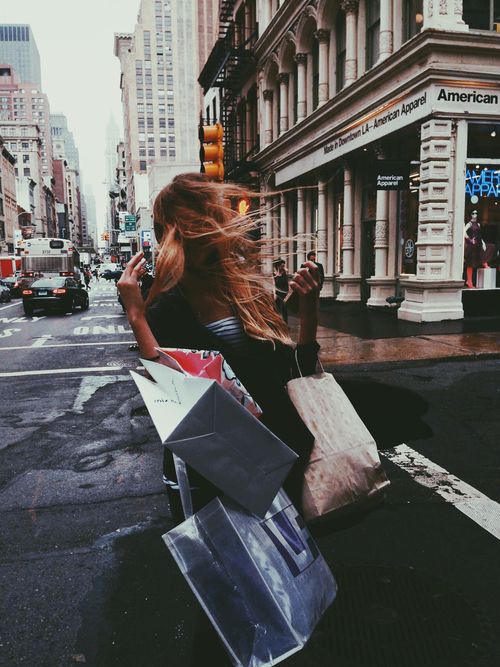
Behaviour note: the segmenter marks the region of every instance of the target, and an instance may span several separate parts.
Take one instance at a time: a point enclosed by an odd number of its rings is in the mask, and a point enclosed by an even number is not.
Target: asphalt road
[[[56,667],[70,665],[175,667],[224,663],[216,657],[218,649],[193,597],[162,542],[161,535],[173,525],[161,481],[161,446],[128,371],[138,366],[137,353],[127,350],[133,339],[117,301],[113,283],[92,284],[89,311],[25,318],[19,300],[0,307],[0,662],[2,666]],[[500,661],[500,364],[497,360],[417,364],[393,367],[360,366],[336,372],[376,437],[391,484],[386,501],[379,506],[315,529],[316,539],[339,583],[339,596],[304,650],[282,663],[291,667],[497,667]]]

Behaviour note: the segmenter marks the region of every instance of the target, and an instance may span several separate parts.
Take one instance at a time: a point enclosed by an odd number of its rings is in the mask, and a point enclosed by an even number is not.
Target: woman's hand
[[[299,296],[299,310],[300,326],[299,343],[302,344],[312,342],[316,339],[320,285],[320,278],[319,271],[315,263],[307,261],[304,266],[297,271],[292,278],[289,284],[292,291]]]
[[[139,285],[139,281],[146,270],[144,266],[145,261],[143,252],[138,252],[127,264],[117,284],[118,289],[129,320],[131,320],[145,315],[145,306]]]

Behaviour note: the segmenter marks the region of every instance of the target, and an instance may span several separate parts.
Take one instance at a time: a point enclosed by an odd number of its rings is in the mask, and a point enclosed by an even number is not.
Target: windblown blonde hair
[[[187,173],[175,177],[156,197],[153,212],[155,231],[159,244],[154,281],[147,300],[148,305],[162,292],[170,290],[181,282],[189,260],[189,247],[198,244],[214,251],[209,267],[204,267],[207,272],[207,280],[213,281],[213,296],[222,302],[231,304],[249,337],[291,344],[287,326],[276,310],[268,279],[261,271],[262,260],[271,249],[267,249],[268,241],[255,238],[259,225],[258,213],[239,214],[234,203],[241,199],[259,196],[235,184],[212,182],[202,173]]]

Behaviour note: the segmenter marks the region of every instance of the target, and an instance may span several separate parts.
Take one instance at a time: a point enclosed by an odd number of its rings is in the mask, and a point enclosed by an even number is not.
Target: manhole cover
[[[333,568],[339,587],[337,600],[322,620],[302,656],[308,666],[361,667],[459,667],[483,665],[490,638],[489,625],[462,595],[447,588],[443,582],[411,569],[371,566],[346,566]]]

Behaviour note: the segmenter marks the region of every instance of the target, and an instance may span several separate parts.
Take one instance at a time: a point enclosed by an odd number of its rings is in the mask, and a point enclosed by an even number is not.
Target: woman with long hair
[[[129,262],[117,284],[142,358],[153,360],[160,359],[156,347],[174,347],[220,351],[263,411],[262,422],[300,456],[285,483],[285,488],[300,510],[303,470],[312,448],[313,437],[300,418],[286,392],[285,384],[290,378],[315,373],[318,347],[316,340],[319,276],[315,264],[309,261],[291,278],[290,287],[297,295],[299,303],[300,332],[295,350],[285,323],[275,307],[272,289],[272,278],[264,276],[261,269],[268,241],[255,238],[258,221],[254,215],[241,215],[233,209],[234,201],[251,194],[240,186],[209,181],[204,174],[189,173],[176,176],[157,196],[153,211],[155,235],[159,244],[154,281],[145,303],[142,298],[138,282],[145,271],[143,254],[139,253]],[[193,494],[195,510],[217,492],[191,470],[190,481],[200,490]],[[166,453],[164,471],[170,489],[176,484],[171,456]]]

